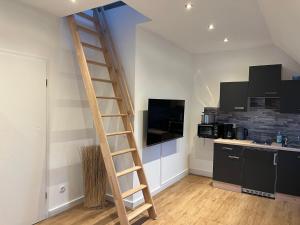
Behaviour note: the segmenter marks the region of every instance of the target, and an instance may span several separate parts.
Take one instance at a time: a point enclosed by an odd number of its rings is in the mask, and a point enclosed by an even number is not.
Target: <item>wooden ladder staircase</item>
[[[85,13],[81,13],[67,17],[71,31],[86,92],[91,111],[93,116],[94,124],[98,137],[110,185],[121,225],[129,225],[131,220],[148,210],[149,217],[155,219],[157,216],[153,201],[149,189],[143,166],[138,152],[131,122],[131,118],[135,114],[124,76],[124,73],[121,67],[114,47],[112,42],[112,38],[106,22],[104,10],[103,9],[94,9],[92,16]],[[139,186],[122,193],[119,184],[119,177],[120,177],[136,172],[140,182]],[[145,203],[128,214],[123,200],[141,190],[144,197]],[[133,161],[133,167],[119,172],[116,171],[113,158],[124,154],[131,154]],[[112,152],[108,142],[108,137],[126,135],[128,142],[129,148]],[[106,133],[103,120],[106,118],[121,118],[125,131]],[[102,114],[97,100],[107,101],[109,100],[116,101],[120,112],[116,114]],[[97,96],[94,87],[94,82],[111,83],[115,96],[110,97],[108,96]],[[90,75],[89,64],[107,68],[110,79],[95,78]],[[84,49],[88,49],[99,52],[104,55],[105,63],[87,59]],[[81,41],[80,32],[87,33],[98,39],[101,46],[98,46]],[[92,24],[92,26],[80,25],[76,19],[78,17]]]

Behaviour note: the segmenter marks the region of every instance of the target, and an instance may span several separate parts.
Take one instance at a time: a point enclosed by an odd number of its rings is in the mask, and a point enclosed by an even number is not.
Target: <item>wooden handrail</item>
[[[116,77],[119,81],[120,87],[124,101],[125,104],[129,115],[133,117],[134,115],[134,106],[128,87],[126,80],[126,76],[123,68],[120,62],[121,62],[114,45],[112,37],[106,18],[105,13],[103,8],[98,9],[100,10],[96,10],[102,30],[106,30],[103,33],[105,37],[106,43],[108,44],[107,48],[109,48],[106,50],[110,51],[112,58],[112,62],[114,65],[116,76]]]

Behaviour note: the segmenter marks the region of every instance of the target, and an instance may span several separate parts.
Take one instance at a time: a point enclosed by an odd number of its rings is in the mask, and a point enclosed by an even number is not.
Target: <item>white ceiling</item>
[[[264,15],[274,43],[276,45],[282,49],[299,63],[300,63],[300,9],[300,0],[258,0],[263,14]]]
[[[184,6],[187,0],[125,0],[123,1],[152,20],[143,26],[179,46],[193,53],[199,53],[249,48],[274,43],[285,50],[289,54],[300,63],[300,45],[298,42],[300,33],[298,28],[300,20],[300,0],[192,0],[194,7],[189,11],[185,10]],[[68,15],[107,4],[116,0],[76,0],[75,4],[68,0],[18,0],[23,2],[45,10],[58,16],[64,16]],[[217,28],[213,31],[208,31],[208,25],[213,22]],[[223,40],[225,37],[229,37],[229,42],[224,44]]]
[[[73,3],[69,0],[17,0],[19,1],[44,10],[50,13],[61,17],[69,15],[90,9],[105,5],[116,1],[112,0],[78,0],[74,3]]]
[[[129,4],[153,20],[143,26],[189,51],[193,53],[198,53],[249,48],[264,45],[271,43],[271,39],[263,17],[260,11],[259,6],[256,0],[196,0],[192,1],[194,7],[188,12],[184,7],[186,0],[160,0],[158,5],[157,1],[141,0],[124,0]],[[209,32],[208,27],[210,23],[214,23],[217,28],[213,31]],[[223,41],[225,37],[229,37],[229,41],[226,45]]]

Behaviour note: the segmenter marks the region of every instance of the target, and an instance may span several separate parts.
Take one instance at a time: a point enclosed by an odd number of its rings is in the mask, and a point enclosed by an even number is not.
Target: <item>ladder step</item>
[[[108,99],[121,101],[123,99],[120,97],[110,97],[102,96],[98,96],[95,98],[102,99]]]
[[[88,20],[92,22],[97,23],[97,21],[94,17],[89,15],[82,12],[75,14],[77,15]]]
[[[99,36],[99,33],[98,32],[94,30],[81,25],[77,24],[77,29],[91,34],[97,36]]]
[[[131,149],[126,149],[118,151],[111,153],[111,155],[112,157],[124,154],[129,153],[137,150],[134,148],[129,148]]]
[[[102,115],[102,117],[125,117],[129,115],[126,114],[105,114],[107,115]]]
[[[127,216],[129,221],[133,220],[135,218],[144,212],[152,207],[152,205],[147,203],[139,207],[132,212],[127,215],[129,216]]]
[[[120,132],[108,133],[105,135],[110,136],[115,136],[120,135],[133,133],[130,131],[122,131]]]
[[[102,51],[103,53],[104,49],[103,48],[90,44],[85,42],[81,42],[82,46],[92,49],[100,51]]]
[[[87,63],[96,65],[104,67],[109,67],[107,64],[95,61],[91,60],[87,60]]]
[[[122,198],[124,199],[140,191],[141,191],[147,187],[146,185],[141,185],[137,187],[127,191],[122,194]]]
[[[91,77],[91,80],[100,82],[109,83],[114,83],[114,81],[106,79],[99,78]]]
[[[140,170],[142,168],[140,166],[137,166],[130,168],[120,172],[116,173],[117,177],[120,177],[133,172]]]

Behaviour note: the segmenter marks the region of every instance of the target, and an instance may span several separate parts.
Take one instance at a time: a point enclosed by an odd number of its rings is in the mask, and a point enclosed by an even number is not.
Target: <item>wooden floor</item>
[[[147,216],[141,217],[136,221],[132,221],[134,225],[138,225],[142,224],[147,225],[218,225],[300,225],[300,205],[284,202],[280,202],[264,198],[243,194],[226,191],[211,187],[211,179],[202,177],[189,175],[178,183],[169,188],[155,197],[155,202],[159,216],[157,220],[147,220]],[[62,214],[47,220],[38,225],[95,225],[116,224],[117,215],[114,207],[110,204],[106,209],[100,210],[86,210],[81,205]]]

